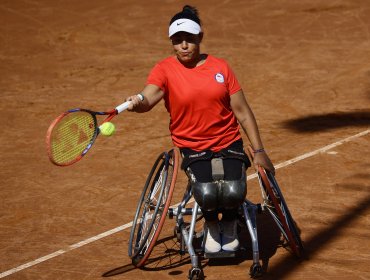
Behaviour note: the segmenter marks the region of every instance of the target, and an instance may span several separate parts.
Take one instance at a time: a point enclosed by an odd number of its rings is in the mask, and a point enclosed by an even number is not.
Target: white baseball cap
[[[194,21],[190,19],[185,18],[181,18],[176,20],[169,26],[169,37],[171,37],[173,35],[178,32],[185,32],[193,34],[198,34],[202,32],[201,27],[199,24]]]

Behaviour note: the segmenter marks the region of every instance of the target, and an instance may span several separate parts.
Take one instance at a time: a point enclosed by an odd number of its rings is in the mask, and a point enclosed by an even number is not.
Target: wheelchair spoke
[[[129,255],[132,259],[132,263],[136,266],[139,267],[143,266],[152,251],[163,225],[171,200],[175,183],[179,159],[178,160],[179,154],[177,150],[172,150],[168,153],[163,153],[158,157],[149,174],[135,214],[134,223],[130,233],[129,248]]]

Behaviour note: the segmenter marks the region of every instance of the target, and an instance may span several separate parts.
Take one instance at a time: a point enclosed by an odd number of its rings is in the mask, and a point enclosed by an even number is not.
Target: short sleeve
[[[150,72],[147,79],[147,84],[153,84],[157,86],[162,90],[165,92],[166,87],[167,83],[167,79],[163,68],[160,63],[156,64]]]
[[[241,90],[241,87],[237,79],[235,74],[228,64],[227,62],[226,64],[227,84],[229,94],[231,95]]]

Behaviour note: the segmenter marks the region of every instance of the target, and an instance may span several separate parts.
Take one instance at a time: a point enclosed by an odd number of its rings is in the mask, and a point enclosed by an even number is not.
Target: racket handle
[[[118,115],[120,113],[127,109],[131,102],[132,101],[127,101],[123,103],[115,108],[115,109],[117,112]],[[136,95],[139,97],[142,102],[144,99],[143,95],[141,94]]]

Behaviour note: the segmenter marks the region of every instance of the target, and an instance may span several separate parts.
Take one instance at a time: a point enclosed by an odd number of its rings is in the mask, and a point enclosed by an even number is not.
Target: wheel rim
[[[138,267],[142,266],[148,258],[158,237],[166,216],[171,200],[176,179],[179,159],[177,150],[172,150],[168,153],[164,153],[159,156],[149,175],[146,183],[146,187],[151,186],[149,191],[145,189],[138,206],[137,212],[134,219],[135,223],[133,226],[130,237],[129,252],[129,256],[133,259],[133,263]],[[152,181],[153,174],[155,174],[153,179]]]

